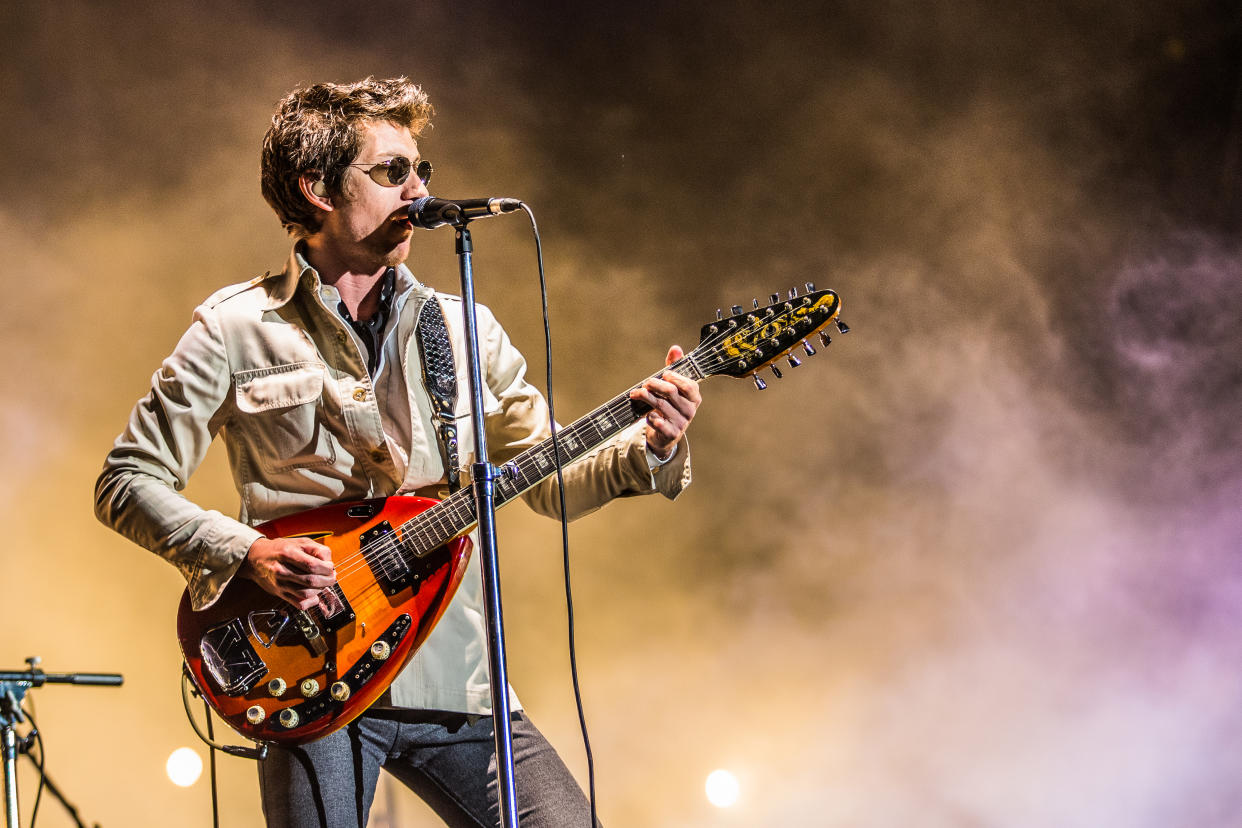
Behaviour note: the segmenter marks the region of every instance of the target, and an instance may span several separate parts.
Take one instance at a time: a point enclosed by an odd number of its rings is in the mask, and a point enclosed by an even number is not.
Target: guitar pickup
[[[392,596],[412,585],[416,579],[402,551],[402,543],[395,530],[388,521],[383,521],[360,535],[359,539],[361,552],[368,563],[378,584],[387,596]]]
[[[314,619],[318,628],[325,634],[335,632],[339,630],[355,620],[355,614],[338,583],[321,591],[318,596],[319,604],[307,611]]]

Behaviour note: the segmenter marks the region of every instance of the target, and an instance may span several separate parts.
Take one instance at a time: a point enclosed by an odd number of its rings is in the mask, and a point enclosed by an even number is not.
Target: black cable
[[[267,743],[257,742],[255,747],[248,747],[219,743],[214,740],[214,735],[210,738],[202,732],[190,709],[187,687],[191,688],[195,696],[203,696],[192,684],[192,680],[188,667],[183,663],[181,692],[184,708],[189,722],[197,737],[210,748],[234,756],[260,761],[266,758],[268,750]],[[208,717],[208,728],[212,731],[210,713]]]
[[[42,793],[45,783],[45,758],[44,745],[35,719],[31,711],[27,711],[26,716],[31,724],[31,733],[27,735],[27,739],[33,736],[38,747],[39,755],[37,765],[39,777],[39,783],[31,815],[31,828],[34,828]]]
[[[534,237],[538,264],[545,343],[547,401],[549,409],[549,426],[552,431],[552,437],[559,501],[562,538],[563,566],[567,611],[567,629],[571,675],[575,700],[588,768],[589,797],[592,828],[598,824],[597,815],[594,762],[584,710],[579,680],[576,652],[576,633],[573,607],[568,528],[564,481],[556,423],[553,387],[552,354],[547,285],[540,237],[535,218],[529,207],[524,202],[521,206],[528,216]]]
[[[211,795],[213,814],[213,828],[219,828],[219,819],[217,785],[216,764],[216,751],[214,745],[214,734],[212,720],[212,711],[206,699],[203,698],[206,714],[206,719],[209,750],[209,759],[211,786]]]

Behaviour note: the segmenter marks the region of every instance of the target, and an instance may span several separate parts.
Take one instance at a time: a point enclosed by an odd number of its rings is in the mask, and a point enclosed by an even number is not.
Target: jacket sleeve
[[[684,436],[669,460],[652,471],[647,460],[644,421],[638,421],[584,457],[563,468],[566,491],[566,513],[571,520],[593,512],[614,498],[659,493],[674,500],[691,481],[688,444]],[[486,415],[489,452],[494,463],[503,463],[550,437],[548,409],[542,394],[525,379],[526,362],[488,310],[479,306],[479,327],[488,385],[499,404]],[[526,492],[523,497],[536,512],[552,517],[560,517],[560,508],[557,482],[554,474]]]
[[[196,309],[192,325],[153,377],[151,391],[135,405],[126,428],[106,458],[95,488],[95,511],[99,520],[129,539],[168,560],[184,574],[195,610],[211,604],[237,569],[259,532],[218,512],[201,508],[180,494],[222,424],[232,380],[219,327],[211,309],[204,306]]]

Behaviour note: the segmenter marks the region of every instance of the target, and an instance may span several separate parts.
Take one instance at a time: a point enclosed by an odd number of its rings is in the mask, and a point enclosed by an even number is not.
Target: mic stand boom
[[[479,549],[484,597],[484,609],[497,762],[499,807],[502,828],[518,828],[506,660],[500,592],[500,582],[495,525],[494,488],[499,472],[488,460],[473,281],[471,235],[466,225],[470,219],[460,215],[453,223],[456,229],[456,252],[460,261],[461,283],[471,397],[471,412],[475,443],[474,460],[471,469],[479,537]]]

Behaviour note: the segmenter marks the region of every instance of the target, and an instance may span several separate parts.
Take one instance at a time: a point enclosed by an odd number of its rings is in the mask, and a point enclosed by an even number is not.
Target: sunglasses
[[[407,181],[412,171],[424,185],[428,184],[432,176],[433,168],[431,162],[425,159],[419,161],[415,167],[410,160],[403,156],[397,156],[389,160],[372,164],[349,164],[348,166],[364,169],[371,179],[382,186],[389,187],[400,186]]]

